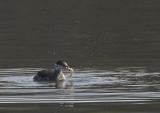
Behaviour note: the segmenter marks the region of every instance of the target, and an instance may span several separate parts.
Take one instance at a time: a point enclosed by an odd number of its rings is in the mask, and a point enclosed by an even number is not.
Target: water
[[[24,1],[16,0],[18,1],[0,1],[1,14],[0,23],[0,67],[3,68],[40,67],[48,67],[58,60],[61,59],[66,59],[74,66],[79,68],[84,67],[91,67],[98,68],[110,66],[122,66],[126,67],[131,66],[152,66],[160,66],[160,43],[160,35],[159,31],[160,27],[160,19],[159,7],[160,1],[156,0],[144,0],[136,1],[116,0],[116,2],[103,0],[80,0],[72,1],[74,0],[67,1],[63,0],[60,2],[56,0],[52,1],[43,1],[45,0],[34,1],[30,0]]]
[[[38,112],[41,113],[61,112],[66,113],[70,112],[85,113],[155,113],[159,113],[160,109],[159,93],[160,87],[159,83],[160,63],[160,12],[159,14],[160,1],[156,0],[114,0],[55,0],[28,0],[24,1],[20,0],[1,0],[0,3],[0,64],[0,112],[15,113],[27,112],[34,113]],[[68,79],[64,82],[57,83],[47,82],[33,82],[33,77],[36,73],[38,71],[44,68],[51,68],[56,61],[62,59],[67,60],[70,65],[76,70],[72,79]]]
[[[41,70],[41,68],[28,68],[6,69],[0,69],[0,103],[1,107],[0,111],[7,111],[8,107],[12,110],[18,112],[28,110],[31,112],[34,112],[40,109],[45,110],[47,106],[50,110],[51,105],[56,108],[51,111],[58,112],[58,108],[62,112],[63,110],[68,108],[72,111],[75,109],[84,110],[85,106],[89,109],[93,109],[95,105],[95,108],[99,110],[94,112],[98,113],[101,112],[107,113],[102,110],[105,109],[107,110],[110,108],[111,112],[116,112],[116,110],[124,110],[129,109],[129,112],[133,112],[138,110],[142,110],[149,109],[146,113],[150,112],[154,112],[158,109],[159,111],[160,88],[160,71],[150,71],[143,67],[128,67],[124,68],[118,68],[106,70],[94,69],[75,69],[75,71],[72,78],[67,77],[66,81],[57,83],[53,82],[34,82],[33,77],[37,71]],[[138,106],[138,107],[135,111],[133,108]],[[100,105],[102,109],[98,109]],[[144,109],[145,106],[150,106]],[[111,108],[115,106],[115,109]],[[47,110],[46,110],[46,112],[51,112]],[[21,107],[16,107],[16,105],[19,106]],[[7,107],[5,106],[7,103]]]

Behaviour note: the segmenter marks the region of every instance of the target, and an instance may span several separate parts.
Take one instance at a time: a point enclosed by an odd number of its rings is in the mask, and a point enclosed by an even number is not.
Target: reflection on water
[[[75,103],[98,102],[129,102],[140,103],[138,102],[144,103],[159,100],[160,96],[160,79],[159,72],[149,72],[144,68],[119,68],[112,70],[79,70],[77,69],[72,78],[67,78],[67,80],[63,82],[33,82],[33,77],[39,69],[31,68],[25,68],[21,69],[1,69],[0,72],[0,102],[3,103],[60,103]]]
[[[117,68],[108,70],[86,69],[82,70],[80,69],[76,69],[72,79],[68,77],[66,81],[62,82],[34,82],[33,77],[40,68],[29,68],[7,69],[0,69],[0,104],[6,103],[8,106],[12,103],[16,103],[16,105],[23,103],[24,106],[19,107],[22,108],[24,107],[28,109],[32,109],[31,112],[38,108],[30,107],[37,103],[38,105],[37,107],[43,105],[42,110],[46,109],[45,105],[54,106],[58,105],[62,109],[78,106],[79,109],[85,109],[80,106],[88,106],[88,109],[93,109],[94,105],[97,108],[99,104],[104,109],[109,109],[104,106],[117,106],[117,110],[122,108],[125,106],[127,107],[123,109],[127,109],[131,107],[132,111],[134,111],[132,107],[135,106],[139,106],[141,110],[148,105],[150,105],[149,109],[158,109],[160,96],[160,72],[156,71],[149,71],[148,69],[141,67],[130,67],[126,68]],[[103,113],[103,109],[99,109],[102,113]],[[15,106],[12,104],[10,109]],[[100,113],[95,110],[95,113]],[[5,110],[5,104],[0,106],[4,106]],[[92,107],[90,108],[90,104]]]

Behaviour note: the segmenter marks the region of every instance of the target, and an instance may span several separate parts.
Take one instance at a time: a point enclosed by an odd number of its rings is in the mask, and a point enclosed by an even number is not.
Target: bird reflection
[[[62,91],[64,95],[70,95],[69,98],[70,99],[74,99],[74,94],[73,96],[74,92],[74,86],[72,81],[58,81],[55,83],[55,87],[58,89],[64,89],[60,91]],[[74,106],[74,103],[70,102],[68,103],[60,103],[60,107],[71,108],[75,107]]]
[[[55,87],[58,89],[73,89],[73,85],[72,81],[66,81],[68,82],[64,81],[59,81],[55,82]]]
[[[60,90],[56,90],[54,91],[58,91],[63,99],[63,97],[66,98],[67,96],[68,100],[69,101],[73,99],[74,101],[74,86],[72,81],[70,80],[66,80],[68,81],[63,81],[49,82],[45,82],[39,81],[41,82],[37,81],[39,82],[35,82],[41,85],[39,86],[42,87],[42,85],[48,87],[52,87],[57,89],[61,89]],[[72,107],[70,108],[74,107],[74,103],[70,102],[67,103],[67,99],[66,102],[63,103],[63,102],[58,103],[60,104],[60,107]]]

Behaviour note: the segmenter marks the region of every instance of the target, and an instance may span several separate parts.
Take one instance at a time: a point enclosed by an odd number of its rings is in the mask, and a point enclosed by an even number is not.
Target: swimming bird
[[[71,76],[72,78],[72,75],[73,69],[68,65],[66,61],[60,60],[55,63],[57,64],[54,64],[54,68],[49,70],[42,70],[38,72],[37,73],[34,77],[33,80],[36,81],[64,81],[66,78],[63,72],[63,71],[67,71],[66,70],[71,72],[70,78]]]

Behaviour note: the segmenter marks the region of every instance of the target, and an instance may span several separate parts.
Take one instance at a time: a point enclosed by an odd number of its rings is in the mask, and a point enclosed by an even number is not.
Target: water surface
[[[73,75],[73,78],[69,78],[64,82],[60,82],[56,83],[52,82],[33,82],[33,77],[37,71],[42,70],[39,68],[28,68],[6,69],[0,69],[0,102],[1,106],[4,106],[2,110],[6,111],[5,110],[5,103],[13,109],[15,104],[17,105],[21,105],[21,107],[16,109],[32,109],[31,111],[35,111],[33,109],[37,109],[37,104],[44,107],[38,109],[46,109],[47,106],[51,106],[63,108],[69,107],[69,109],[78,107],[80,111],[85,108],[81,106],[88,106],[88,109],[92,109],[101,105],[102,108],[109,109],[104,107],[111,106],[117,106],[117,110],[122,108],[125,109],[132,108],[129,110],[133,111],[134,106],[138,106],[140,110],[145,106],[151,106],[145,109],[152,109],[152,106],[155,110],[159,109],[158,104],[159,106],[160,92],[160,72],[156,71],[151,71],[146,68],[142,67],[129,67],[125,68],[120,68],[104,70],[96,69],[76,69]],[[103,109],[100,109],[96,112],[103,112]],[[110,110],[115,113],[114,109]],[[34,108],[30,106],[35,105]]]
[[[0,112],[17,113],[26,112],[37,113],[65,112],[94,113],[126,113],[159,113],[160,109],[159,97],[160,83],[159,85],[160,77],[159,78],[160,70],[160,31],[160,1],[156,0],[98,0],[24,0],[1,0],[0,3],[0,64]],[[57,83],[47,82],[33,82],[33,77],[37,72],[43,68],[53,67],[53,64],[60,59],[67,60],[69,64],[75,68],[75,72],[72,79],[68,79],[64,82]]]

